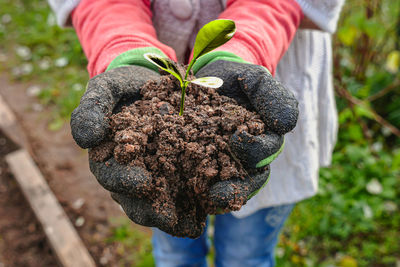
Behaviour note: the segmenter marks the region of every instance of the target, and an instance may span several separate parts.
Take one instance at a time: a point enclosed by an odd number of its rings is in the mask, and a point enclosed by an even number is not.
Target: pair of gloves
[[[248,199],[257,193],[268,180],[270,171],[269,164],[282,151],[284,140],[283,135],[295,127],[298,115],[297,102],[293,95],[277,81],[270,74],[264,67],[250,64],[231,53],[216,51],[208,54],[200,58],[192,68],[196,77],[216,76],[224,81],[223,86],[217,90],[220,94],[233,98],[241,105],[258,113],[266,126],[265,134],[258,136],[253,136],[244,131],[237,131],[231,136],[230,147],[233,153],[250,175],[239,179],[220,181],[213,185],[209,193],[209,198],[218,209],[226,210],[230,201],[236,197],[243,197]],[[140,98],[139,92],[141,87],[149,80],[158,81],[160,77],[158,70],[144,59],[143,54],[149,52],[148,48],[138,48],[120,55],[110,64],[107,71],[92,78],[88,83],[87,90],[83,96],[79,105],[72,114],[71,119],[72,135],[79,146],[83,148],[94,148],[106,139],[110,133],[108,116],[120,109],[121,105],[126,105],[132,103]],[[89,159],[90,169],[102,186],[110,192],[113,198],[120,204],[127,215],[134,222],[145,226],[156,227],[168,233],[175,235],[174,230],[170,227],[168,214],[161,214],[154,212],[151,201],[140,195],[142,187],[150,180],[148,172],[138,167],[121,165],[113,157],[104,162],[96,162]],[[234,194],[237,188],[242,188],[240,196]],[[160,50],[150,49],[150,52],[162,54]]]

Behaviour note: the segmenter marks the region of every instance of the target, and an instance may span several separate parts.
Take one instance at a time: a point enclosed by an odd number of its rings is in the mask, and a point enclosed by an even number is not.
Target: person
[[[207,59],[197,66],[197,73],[217,72],[219,68],[231,75],[232,69],[239,72],[242,70],[257,74],[261,81],[269,72],[260,72],[258,66],[264,67],[275,76],[274,80],[279,81],[289,89],[298,101],[299,117],[296,127],[285,136],[285,146],[279,157],[271,163],[272,176],[269,182],[238,211],[215,216],[214,235],[216,266],[274,266],[274,249],[277,244],[279,232],[295,203],[315,195],[318,187],[318,167],[329,165],[337,131],[337,116],[332,86],[331,34],[334,32],[344,0],[48,0],[52,8],[55,11],[59,25],[74,27],[88,60],[89,77],[99,77],[95,85],[101,97],[89,90],[82,99],[77,111],[74,111],[71,123],[72,133],[80,146],[86,148],[96,146],[104,135],[104,110],[109,111],[120,98],[117,97],[128,92],[115,92],[117,86],[111,90],[107,87],[122,66],[146,66],[142,59],[145,52],[153,52],[187,64],[197,31],[206,23],[217,18],[234,20],[238,28],[233,39],[210,54]],[[176,238],[156,228],[153,230],[153,251],[157,266],[206,266],[205,258],[210,245],[205,232],[199,239]],[[132,198],[124,202],[123,195],[114,195],[131,219],[143,211],[142,206],[132,205],[141,201]],[[112,172],[96,171],[96,167],[90,167],[99,180],[99,176],[113,176],[113,179],[121,177],[118,169],[116,178]],[[130,72],[133,75],[138,72],[153,77],[150,71],[137,68]],[[121,83],[127,82],[119,76],[116,80]],[[102,183],[103,186],[110,190],[110,184]],[[253,86],[264,86],[262,83]],[[93,104],[95,101],[100,108]]]

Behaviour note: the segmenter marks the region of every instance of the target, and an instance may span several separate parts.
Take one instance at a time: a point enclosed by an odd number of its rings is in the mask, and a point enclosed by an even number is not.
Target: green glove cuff
[[[127,51],[117,56],[108,66],[106,70],[106,71],[120,67],[133,65],[145,67],[154,71],[159,72],[159,68],[144,58],[144,54],[149,53],[154,53],[160,56],[160,57],[164,57],[167,58],[167,56],[160,50],[154,47],[144,47],[142,48],[138,48],[130,50]]]
[[[259,191],[266,186],[270,179],[271,175],[271,173],[269,173],[268,177],[264,184],[258,189],[250,194],[247,199],[248,200],[249,200],[257,194],[258,194]]]
[[[269,164],[274,160],[276,159],[278,155],[282,152],[285,144],[285,140],[284,140],[281,146],[277,152],[262,160],[256,164],[256,168],[264,167],[265,166]]]
[[[196,74],[200,69],[206,65],[218,60],[222,60],[241,63],[249,64],[253,64],[249,62],[240,57],[233,53],[225,51],[214,51],[204,55],[197,59],[195,63],[192,68],[194,74]],[[269,73],[270,73],[268,69],[263,66],[262,67]]]
[[[198,58],[192,68],[194,74],[195,74],[203,67],[208,64],[218,60],[222,60],[242,63],[251,64],[233,53],[224,51],[215,51],[208,53]]]
[[[258,168],[266,166],[266,165],[271,163],[272,161],[276,159],[276,158],[282,151],[284,147],[285,143],[285,140],[282,144],[282,145],[278,151],[272,155],[265,159],[260,161],[256,166],[256,168]],[[271,175],[269,173],[269,175],[265,183],[257,190],[253,192],[248,196],[248,200],[250,199],[257,194],[260,190],[266,186],[269,180]]]
[[[266,166],[266,165],[271,163],[272,161],[276,159],[276,158],[282,151],[284,147],[285,141],[282,144],[282,145],[278,151],[272,155],[265,159],[260,161],[256,166],[256,168],[258,168]],[[270,178],[271,174],[270,173],[265,183],[257,190],[253,192],[248,196],[248,200],[250,199],[257,194],[260,190],[266,186]]]

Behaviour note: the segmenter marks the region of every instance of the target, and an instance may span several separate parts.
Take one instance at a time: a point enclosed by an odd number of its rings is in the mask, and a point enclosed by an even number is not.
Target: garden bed
[[[140,261],[145,255],[141,254],[141,245],[147,248],[147,241],[149,237],[149,231],[142,227],[129,224],[129,233],[139,233],[143,241],[134,246],[120,242],[120,231],[127,229],[126,223],[118,220],[125,217],[118,206],[97,182],[89,170],[86,152],[78,148],[72,137],[67,123],[61,129],[55,132],[48,129],[48,114],[51,114],[51,110],[37,111],[32,110],[32,106],[38,105],[37,101],[24,92],[31,84],[21,83],[10,83],[7,77],[0,75],[0,92],[6,102],[13,110],[26,136],[28,148],[50,187],[78,232],[81,238],[98,266],[126,266],[123,264],[135,265],[136,260]],[[5,181],[2,176],[0,186],[1,199],[0,208],[0,262],[7,266],[56,266],[56,263],[41,256],[41,251],[52,253],[44,235],[44,234],[35,217],[7,166],[2,164],[0,172],[5,173]],[[38,254],[37,259],[43,258],[42,264],[38,264],[34,259],[30,260],[32,254]],[[17,147],[13,145],[10,149],[4,150],[4,154],[12,151]],[[28,234],[33,231],[31,242]],[[9,263],[15,261],[16,265]],[[22,253],[25,248],[26,254]]]
[[[0,195],[1,193],[0,203],[0,265],[9,266],[53,266],[57,265],[56,258],[47,242],[46,237],[41,228],[18,186],[4,159],[5,155],[15,150],[18,147],[0,131]]]

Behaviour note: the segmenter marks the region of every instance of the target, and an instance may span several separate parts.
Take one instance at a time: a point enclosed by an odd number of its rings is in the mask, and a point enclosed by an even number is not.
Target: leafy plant
[[[199,57],[204,55],[218,47],[224,44],[232,38],[236,30],[235,22],[231,20],[224,20],[220,19],[209,22],[200,29],[196,37],[193,52],[193,57],[188,66],[184,78],[173,61],[167,58],[161,57],[153,53],[148,53],[144,55],[146,59],[163,70],[171,74],[179,80],[182,94],[181,97],[180,109],[179,116],[183,115],[185,95],[187,86],[192,83],[213,88],[217,88],[223,85],[223,81],[216,77],[203,77],[189,81],[188,76],[192,67]]]

